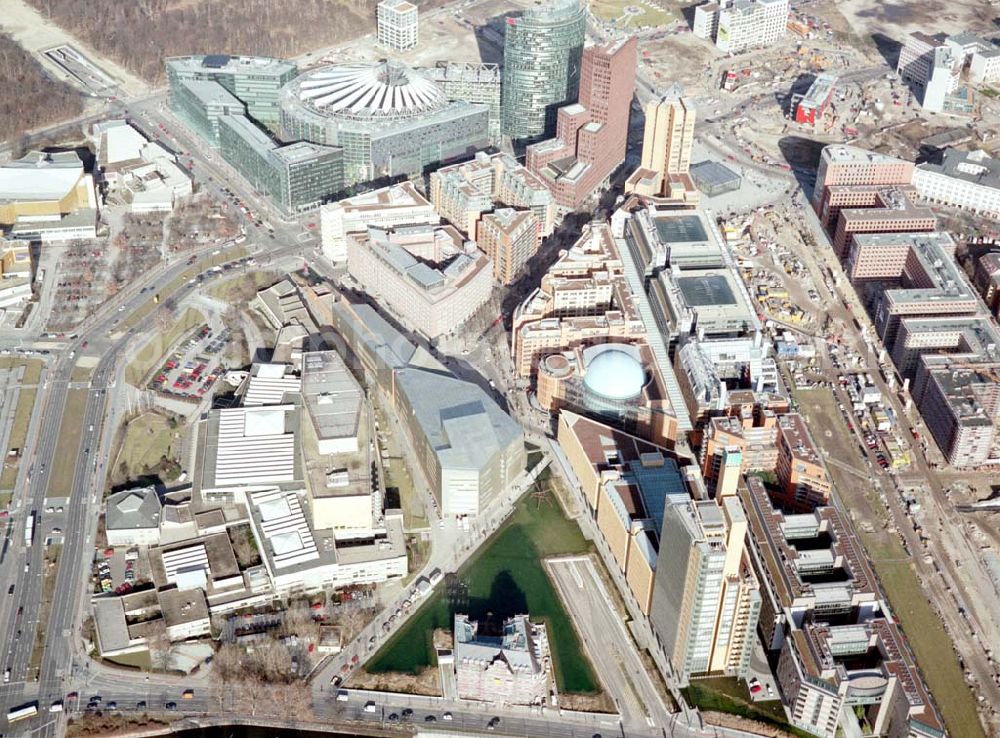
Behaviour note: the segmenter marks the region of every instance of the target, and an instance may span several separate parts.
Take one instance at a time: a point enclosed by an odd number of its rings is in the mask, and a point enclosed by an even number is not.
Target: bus
[[[12,724],[18,721],[28,719],[37,715],[38,713],[36,701],[17,708],[15,708],[10,710],[7,715],[7,721]]]
[[[36,511],[32,510],[29,514],[26,519],[24,533],[24,540],[25,546],[30,546],[33,541]]]

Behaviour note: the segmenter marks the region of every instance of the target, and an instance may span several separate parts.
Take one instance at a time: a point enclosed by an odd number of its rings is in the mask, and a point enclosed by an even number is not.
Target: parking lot
[[[186,399],[199,399],[207,394],[225,371],[222,362],[222,355],[232,334],[231,329],[225,326],[216,334],[206,322],[193,330],[187,339],[167,358],[149,384],[149,388],[158,392]]]

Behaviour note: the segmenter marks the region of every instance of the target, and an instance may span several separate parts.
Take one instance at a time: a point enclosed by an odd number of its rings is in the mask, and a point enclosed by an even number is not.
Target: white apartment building
[[[344,262],[347,258],[347,238],[348,234],[364,232],[369,225],[390,228],[398,225],[435,224],[440,222],[440,218],[431,203],[416,190],[412,183],[408,181],[321,206],[320,211],[321,245],[323,255],[332,262]]]
[[[913,183],[921,197],[928,202],[953,207],[971,212],[981,216],[1000,219],[1000,160],[981,150],[966,152],[955,149],[946,149],[940,164],[925,163],[915,167]]]
[[[1000,48],[995,48],[974,52],[972,56],[969,69],[970,73],[970,81],[976,84],[988,84],[1000,81]]]
[[[696,7],[693,28],[694,35],[714,41],[720,52],[739,54],[755,48],[767,47],[785,36],[789,12],[789,0],[720,0]]]
[[[399,51],[415,48],[418,42],[418,7],[407,0],[382,0],[377,7],[377,18],[378,40],[381,45]]]

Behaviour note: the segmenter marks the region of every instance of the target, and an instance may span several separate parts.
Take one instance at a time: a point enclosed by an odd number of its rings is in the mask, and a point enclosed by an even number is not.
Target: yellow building
[[[49,153],[33,151],[23,158],[0,166],[0,225],[10,227],[25,221],[57,221],[63,217],[87,208],[96,210],[97,205],[92,176],[84,171],[83,163],[75,152],[59,152]]]
[[[690,498],[685,477],[669,450],[595,420],[564,410],[559,417],[558,441],[578,481],[615,565],[624,574],[630,593],[644,614],[650,613],[665,499],[682,501]]]
[[[675,88],[660,100],[648,103],[645,110],[645,126],[641,162],[640,167],[626,180],[625,192],[650,198],[689,203],[697,202],[699,195],[689,174],[695,120],[696,116],[692,101]]]

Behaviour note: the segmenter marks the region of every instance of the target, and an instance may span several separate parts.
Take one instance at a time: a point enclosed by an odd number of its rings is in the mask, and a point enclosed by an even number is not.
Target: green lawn
[[[544,620],[547,624],[558,689],[567,693],[597,693],[600,687],[570,619],[540,561],[547,556],[587,552],[590,548],[576,524],[565,517],[549,493],[540,499],[530,495],[522,499],[514,515],[486,546],[452,578],[439,585],[428,601],[397,634],[380,649],[365,667],[371,673],[394,671],[416,673],[435,664],[431,633],[436,628],[451,630],[453,613],[468,613],[473,619],[498,623],[514,614],[528,613],[533,620]]]
[[[630,27],[635,28],[646,26],[657,26],[669,24],[674,18],[673,14],[651,0],[648,4],[635,0],[590,0],[590,9],[599,18],[604,21],[617,21],[616,25],[622,28]],[[626,7],[638,9],[639,13],[631,14],[625,14]]]
[[[784,711],[779,701],[775,700],[753,703],[744,685],[733,678],[711,678],[692,681],[688,687],[682,690],[682,694],[691,706],[707,711],[714,711],[736,715],[777,727],[789,734],[803,738],[812,738],[811,734],[788,725]]]

